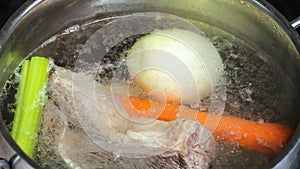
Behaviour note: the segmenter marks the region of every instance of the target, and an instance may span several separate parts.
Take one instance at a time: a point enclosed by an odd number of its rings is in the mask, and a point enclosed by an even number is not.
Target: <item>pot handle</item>
[[[300,16],[298,17],[291,22],[291,26],[295,29],[299,28],[300,26]]]

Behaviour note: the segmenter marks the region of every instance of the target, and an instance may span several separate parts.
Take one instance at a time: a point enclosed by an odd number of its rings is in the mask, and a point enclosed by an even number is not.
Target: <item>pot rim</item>
[[[272,17],[288,35],[297,49],[300,54],[300,37],[296,30],[292,27],[290,22],[273,6],[265,0],[248,0]],[[46,0],[28,0],[23,4],[13,13],[0,30],[0,51],[2,46],[9,36],[14,29],[16,25],[20,22],[25,15],[33,9],[40,4]],[[299,155],[300,149],[300,123],[299,123],[294,135],[290,140],[281,153],[273,159],[267,168],[279,168],[293,160],[289,157],[294,156],[295,159],[298,152]],[[4,138],[14,151],[24,160],[33,168],[41,168],[37,164],[22,151],[17,145],[14,141],[1,120],[0,121],[0,131]]]

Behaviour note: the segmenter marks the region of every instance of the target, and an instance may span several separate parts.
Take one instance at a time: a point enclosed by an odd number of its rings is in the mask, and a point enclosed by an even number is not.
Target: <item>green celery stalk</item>
[[[28,76],[29,66],[30,66],[30,62],[29,60],[25,60],[22,64],[21,74],[20,79],[20,83],[18,87],[18,90],[16,100],[17,101],[15,115],[14,114],[13,127],[11,133],[12,137],[16,140],[17,132],[19,129],[19,124],[20,120],[22,117],[22,110],[24,98],[24,94],[27,80]]]
[[[18,124],[12,124],[17,126],[17,130],[15,134],[15,141],[19,146],[29,157],[33,157],[34,149],[35,145],[38,134],[39,125],[40,125],[42,111],[45,99],[46,85],[48,78],[49,68],[49,60],[45,58],[41,57],[32,57],[30,63],[27,80],[26,81],[26,85],[23,98],[21,113],[22,114]]]

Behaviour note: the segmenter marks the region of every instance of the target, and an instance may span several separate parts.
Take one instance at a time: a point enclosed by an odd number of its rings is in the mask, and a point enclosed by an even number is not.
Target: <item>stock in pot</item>
[[[115,63],[119,63],[124,58],[114,53],[121,53],[127,50],[142,37],[152,33],[157,29],[184,29],[196,32],[209,39],[220,55],[224,80],[220,86],[227,88],[223,92],[225,99],[212,102],[222,107],[218,110],[223,115],[235,116],[243,119],[265,123],[278,123],[292,128],[295,132],[285,147],[274,156],[267,156],[252,152],[235,145],[218,144],[214,146],[213,154],[206,168],[280,168],[291,169],[300,168],[300,130],[298,126],[300,115],[300,94],[300,38],[295,30],[299,25],[299,21],[295,21],[290,25],[283,16],[265,1],[243,0],[189,0],[185,1],[175,0],[91,0],[87,1],[79,0],[29,0],[10,18],[1,30],[0,37],[0,89],[9,92],[2,92],[0,96],[1,125],[0,144],[0,168],[57,168],[61,167],[82,168],[106,168],[115,168],[119,165],[103,165],[94,153],[88,160],[83,159],[86,150],[78,148],[77,153],[85,152],[81,154],[69,153],[74,147],[58,149],[58,158],[52,158],[55,154],[51,154],[52,150],[43,152],[43,139],[38,141],[37,154],[32,160],[19,148],[10,135],[10,126],[12,122],[16,84],[11,83],[18,67],[24,58],[37,55],[51,58],[56,65],[77,71],[83,69],[92,70],[89,64],[100,62],[111,63],[110,67],[105,67],[105,71],[95,75],[99,82],[104,78],[111,78],[119,67],[113,67]],[[144,163],[137,163],[131,162],[131,168],[145,168]],[[100,59],[86,57],[92,54],[101,54],[106,55]],[[89,131],[83,136],[93,140],[93,132]],[[154,161],[150,166],[157,168],[164,168]],[[78,60],[88,62],[88,65],[78,65]],[[189,45],[192,40],[183,40]],[[63,125],[67,131],[74,131]],[[68,143],[59,144],[68,147]],[[49,121],[42,121],[43,126]],[[177,163],[178,169],[183,164]],[[79,123],[83,126],[90,124]],[[116,161],[120,160],[117,154]],[[101,43],[102,47],[96,47]],[[79,79],[85,79],[78,75]],[[204,106],[204,110],[210,110]],[[124,39],[126,43],[122,43]]]

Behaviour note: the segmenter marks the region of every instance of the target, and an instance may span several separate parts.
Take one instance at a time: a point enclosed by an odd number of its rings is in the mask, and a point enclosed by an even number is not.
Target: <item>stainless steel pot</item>
[[[85,20],[95,18],[102,18],[110,16],[116,16],[139,12],[159,11],[193,19],[199,19],[204,22],[221,28],[243,39],[254,43],[259,46],[271,55],[273,60],[283,69],[300,93],[300,39],[294,28],[298,28],[300,17],[292,23],[293,28],[281,14],[265,1],[245,0],[169,0],[60,0],[29,0],[12,16],[2,29],[0,35],[0,88],[3,88],[5,82],[9,77],[24,57],[43,42],[63,29]],[[0,120],[0,126],[1,130],[0,137],[0,168],[39,168],[16,145],[5,128],[4,124]],[[293,137],[282,153],[270,164],[269,168],[300,168],[300,125]],[[299,115],[292,114],[289,116],[299,119]],[[5,159],[9,160],[9,164]]]

